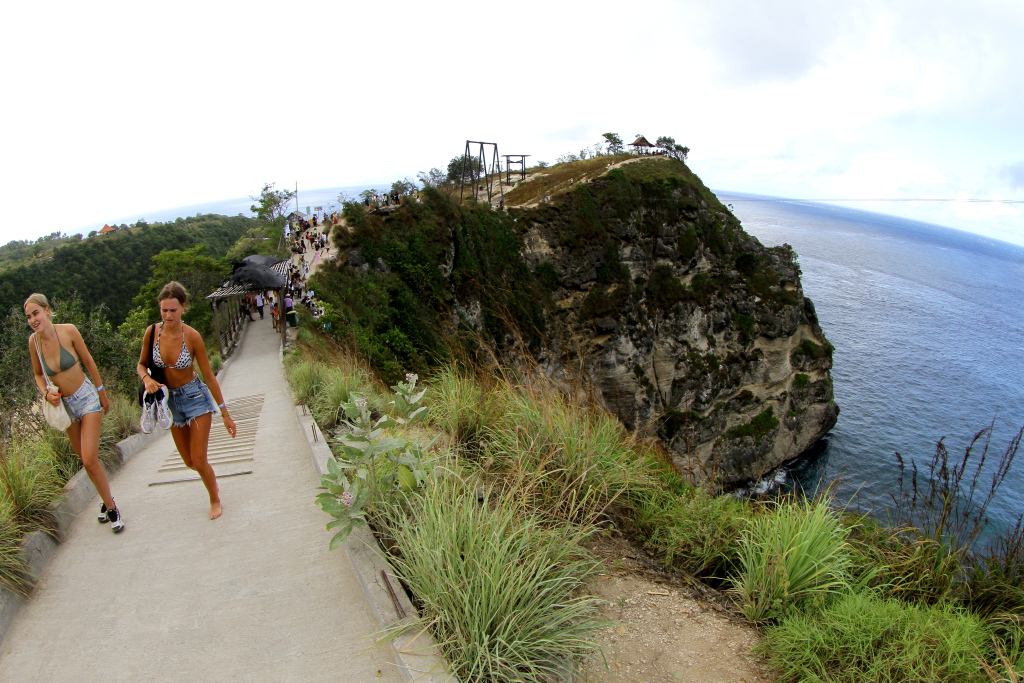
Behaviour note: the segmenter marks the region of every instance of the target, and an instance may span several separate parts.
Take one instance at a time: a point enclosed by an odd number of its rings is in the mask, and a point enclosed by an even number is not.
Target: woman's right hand
[[[59,405],[61,398],[61,393],[58,391],[50,391],[48,388],[45,395],[45,400],[55,407]]]
[[[164,386],[158,382],[149,375],[142,379],[146,389],[146,393],[150,394],[154,393]]]

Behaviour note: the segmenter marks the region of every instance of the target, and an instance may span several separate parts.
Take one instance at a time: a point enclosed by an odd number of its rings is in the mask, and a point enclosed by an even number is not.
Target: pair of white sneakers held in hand
[[[172,417],[167,403],[168,397],[165,389],[161,388],[156,392],[146,395],[142,408],[142,413],[140,424],[142,432],[147,434],[152,432],[157,423],[161,428],[168,429],[172,423]]]

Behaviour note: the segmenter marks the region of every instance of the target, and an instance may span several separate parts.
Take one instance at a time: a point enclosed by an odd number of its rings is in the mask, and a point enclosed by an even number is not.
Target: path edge
[[[20,543],[31,577],[38,578],[74,520],[94,498],[96,490],[83,467],[65,484],[63,496],[50,504],[49,510],[57,522],[56,538],[42,530],[25,534]],[[119,463],[112,467],[100,460],[110,479],[130,459],[167,432],[158,426],[150,434],[135,434],[117,443],[116,448],[120,456]],[[32,596],[25,597],[5,587],[0,587],[0,645],[19,610]]]
[[[355,529],[345,543],[345,550],[369,604],[382,629],[390,629],[402,624],[409,628],[391,642],[390,648],[404,681],[420,683],[446,683],[459,681],[450,672],[431,635],[419,624],[418,613],[401,585],[394,569],[384,556],[376,539],[368,529]],[[332,454],[323,434],[305,405],[297,405],[295,412],[308,447],[318,478],[327,472],[327,460]],[[384,575],[393,589],[399,605],[406,616],[399,615],[384,585]]]

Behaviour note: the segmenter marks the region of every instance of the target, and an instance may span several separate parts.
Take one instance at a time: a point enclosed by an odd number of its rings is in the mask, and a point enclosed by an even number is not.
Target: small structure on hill
[[[103,228],[99,230],[97,234],[107,234],[116,231],[116,228],[109,225],[105,224]]]
[[[520,181],[526,181],[526,163],[525,159],[531,155],[501,155],[506,160],[505,177],[505,183],[512,186],[512,166],[517,165],[516,174],[519,175]]]
[[[629,145],[631,153],[641,155],[652,155],[658,153],[658,148],[647,140],[644,136],[640,135],[634,142]]]
[[[307,218],[307,214],[301,212],[296,210],[290,213],[287,217],[287,223],[290,228],[294,229],[294,227],[299,221]]]

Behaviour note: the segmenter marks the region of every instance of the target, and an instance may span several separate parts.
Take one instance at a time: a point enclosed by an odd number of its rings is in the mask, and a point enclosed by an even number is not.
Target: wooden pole
[[[215,332],[218,342],[218,350],[222,358],[224,357],[224,347],[222,343],[222,339],[219,321],[217,299],[210,300],[213,311],[213,317]]]

